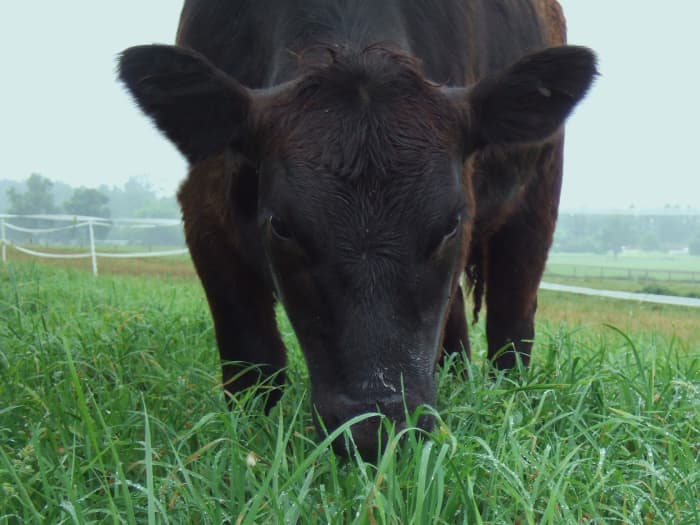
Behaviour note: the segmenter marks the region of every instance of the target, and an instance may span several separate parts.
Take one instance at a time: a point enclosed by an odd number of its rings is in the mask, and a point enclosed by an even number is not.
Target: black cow
[[[142,109],[190,162],[190,173],[179,192],[188,245],[211,308],[223,369],[224,388],[231,395],[259,381],[259,372],[281,385],[286,353],[276,328],[274,303],[281,300],[297,334],[310,372],[313,403],[329,431],[355,415],[378,409],[401,426],[406,411],[435,401],[434,371],[442,352],[470,352],[460,279],[465,269],[475,296],[475,315],[486,292],[488,355],[500,369],[529,361],[537,292],[557,214],[562,168],[562,123],[588,89],[596,72],[594,55],[586,48],[564,46],[564,20],[556,0],[188,0],[183,8],[176,46],[157,45],[129,48],[120,59],[120,76]],[[353,439],[362,454],[370,457],[378,451],[378,421],[373,418],[351,428]],[[424,416],[418,423],[429,430],[433,419]],[[257,371],[248,370],[246,362],[259,365]]]

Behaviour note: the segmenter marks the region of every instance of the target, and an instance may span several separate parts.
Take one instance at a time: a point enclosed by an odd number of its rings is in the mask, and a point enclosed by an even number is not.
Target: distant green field
[[[441,423],[428,437],[409,429],[403,442],[395,438],[375,463],[339,459],[313,430],[305,367],[287,319],[280,312],[280,325],[290,352],[289,384],[279,406],[266,416],[262,410],[263,385],[239,396],[231,412],[223,399],[213,332],[202,291],[192,274],[161,273],[166,263],[134,276],[103,273],[97,280],[86,271],[23,263],[0,266],[0,523],[226,523],[237,524],[278,523],[389,524],[407,523],[531,524],[700,524],[700,481],[700,343],[672,334],[674,323],[693,323],[688,311],[669,308],[638,310],[631,304],[547,293],[540,296],[541,312],[532,367],[509,374],[494,374],[483,360],[484,344],[483,324],[471,328],[476,360],[469,364],[457,359],[439,372],[437,408]],[[658,332],[643,323],[624,325],[647,314],[668,320]],[[637,328],[622,333],[602,325],[604,321]],[[567,310],[581,318],[562,317]]]
[[[574,254],[550,253],[544,279],[552,282],[606,289],[696,297],[700,297],[700,256],[659,254],[642,252],[626,252],[618,255]]]
[[[549,258],[549,264],[556,265],[560,264],[616,268],[631,268],[641,270],[663,270],[695,272],[700,273],[700,256],[693,256],[685,254],[671,254],[635,251],[631,252],[627,251],[617,255],[609,254],[572,254],[551,252]]]

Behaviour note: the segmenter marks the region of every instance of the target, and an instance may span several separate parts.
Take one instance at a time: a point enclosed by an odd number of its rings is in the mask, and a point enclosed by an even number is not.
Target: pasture
[[[620,290],[634,292],[700,297],[700,256],[634,251],[626,251],[616,256],[609,254],[592,254],[550,253],[545,277],[548,281],[604,289]]]
[[[83,260],[81,269],[36,264],[18,260],[0,268],[0,523],[351,523],[376,524],[412,523],[543,524],[580,523],[700,523],[700,476],[700,311],[542,293],[532,367],[507,374],[494,374],[484,361],[483,322],[470,328],[475,358],[470,364],[456,358],[439,371],[438,406],[440,424],[428,437],[409,430],[392,440],[387,450],[373,465],[359,458],[339,459],[313,430],[305,367],[291,329],[282,311],[278,319],[290,350],[289,383],[281,402],[268,416],[262,412],[265,384],[239,397],[230,412],[221,393],[218,358],[206,301],[186,259],[152,260],[135,273],[121,260],[103,264],[96,280]]]
[[[549,260],[550,265],[557,265],[561,264],[629,268],[641,270],[658,270],[662,274],[668,271],[683,271],[700,273],[700,256],[689,255],[684,253],[673,254],[654,252],[635,251],[631,250],[620,253],[616,256],[612,254],[594,254],[584,253],[580,254],[570,253],[560,253],[554,252],[550,253]]]

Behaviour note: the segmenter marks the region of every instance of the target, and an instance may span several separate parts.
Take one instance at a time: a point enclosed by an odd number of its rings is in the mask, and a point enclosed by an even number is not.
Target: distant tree
[[[180,219],[180,209],[174,197],[162,197],[147,204],[133,213],[134,217],[143,218],[155,218]]]
[[[700,216],[695,209],[689,209],[687,214],[668,212],[679,208],[667,205],[664,211],[644,212],[627,215],[611,214],[584,214],[564,213],[560,214],[554,238],[553,250],[569,252],[575,252],[618,253],[624,247],[653,251],[675,250],[688,247],[690,242],[700,231]]]
[[[68,184],[58,180],[54,180],[53,191],[55,201],[58,205],[59,209],[63,209],[63,204],[71,197],[74,191],[74,187]]]
[[[25,182],[27,189],[24,193],[12,187],[7,190],[7,194],[10,204],[8,211],[11,214],[53,214],[58,212],[58,207],[54,204],[53,183],[50,179],[34,172]]]
[[[0,180],[0,213],[9,213],[10,202],[9,199],[9,189],[14,187],[16,191],[21,188],[21,183],[16,181],[4,180]]]
[[[628,229],[624,223],[620,218],[616,217],[602,227],[603,228],[599,235],[600,245],[604,252],[612,251],[615,256],[619,254],[624,246],[629,245],[629,241],[630,237]]]
[[[74,189],[72,194],[68,200],[64,202],[63,207],[66,213],[72,214],[104,218],[109,218],[111,214],[108,206],[109,198],[98,190],[84,187]],[[106,226],[99,226],[94,229],[95,235],[98,240],[104,240],[109,233],[110,228]],[[75,240],[75,231],[70,240]]]
[[[70,214],[81,215],[105,218],[109,218],[111,214],[108,206],[109,198],[99,190],[81,187],[74,190],[72,195],[63,205],[64,210]]]
[[[127,201],[133,210],[137,210],[142,208],[156,198],[155,192],[152,188],[148,179],[141,177],[130,177],[128,181],[124,184],[124,194]]]
[[[640,248],[645,251],[658,251],[662,250],[662,244],[659,238],[655,232],[650,231],[641,235],[640,244]]]
[[[6,190],[9,203],[8,214],[24,215],[54,214],[59,211],[54,201],[53,182],[49,179],[33,172],[24,183],[26,190],[21,192],[15,185]],[[27,228],[46,228],[53,226],[53,221],[37,219],[14,220],[15,224]],[[40,240],[32,234],[19,234],[16,240],[33,244]]]
[[[108,196],[110,200],[110,207],[113,217],[120,218],[150,217],[161,218],[179,218],[179,209],[174,196],[159,196],[145,177],[132,177],[121,187],[103,185],[98,188],[102,193]]]

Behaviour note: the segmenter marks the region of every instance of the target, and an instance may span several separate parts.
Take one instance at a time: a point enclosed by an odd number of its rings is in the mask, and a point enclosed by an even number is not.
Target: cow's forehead
[[[426,128],[419,118],[395,115],[389,112],[382,116],[372,115],[336,114],[334,119],[322,114],[316,120],[314,115],[308,115],[307,120],[282,139],[276,153],[284,163],[291,175],[314,184],[337,187],[349,187],[361,191],[373,192],[378,190],[392,192],[394,188],[410,186],[416,189],[430,184],[430,180],[438,180],[450,172],[460,154],[453,136]]]
[[[293,141],[276,155],[276,165],[285,172],[287,178],[302,190],[318,187],[328,191],[335,189],[362,194],[371,199],[374,194],[401,192],[408,188],[428,188],[439,183],[454,179],[461,162],[456,154],[442,144],[421,143],[394,145],[390,137],[380,140],[362,141],[354,138],[349,141],[341,141],[331,137],[324,137],[319,140]]]
[[[268,119],[274,154],[284,167],[285,177],[292,191],[284,199],[310,211],[314,215],[322,215],[334,207],[349,207],[347,214],[360,213],[377,217],[438,215],[442,208],[451,206],[454,195],[459,195],[459,127],[451,104],[439,88],[426,81],[414,63],[380,49],[337,58],[332,64],[308,74],[281,96],[274,106],[276,112]]]
[[[273,105],[273,113],[268,120],[276,140],[286,141],[289,147],[312,157],[323,156],[324,160],[347,166],[365,158],[380,157],[373,160],[379,164],[400,163],[411,157],[448,147],[457,137],[459,127],[454,108],[442,90],[425,79],[414,61],[381,48],[336,56],[333,62],[303,75],[279,94]]]
[[[355,176],[349,177],[342,173],[309,163],[287,163],[279,175],[285,178],[285,191],[281,192],[282,207],[297,218],[298,222],[304,222],[310,230],[318,229],[326,233],[326,227],[350,228],[344,233],[353,235],[371,225],[381,225],[402,230],[421,230],[441,221],[462,204],[461,171],[457,162],[444,155],[412,167],[411,173],[399,171],[385,171],[369,163],[366,169]]]

